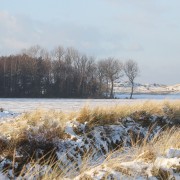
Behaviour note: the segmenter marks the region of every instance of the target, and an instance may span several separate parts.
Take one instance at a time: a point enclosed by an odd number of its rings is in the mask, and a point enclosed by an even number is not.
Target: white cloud
[[[27,16],[14,14],[9,11],[0,11],[0,49],[1,55],[17,52],[29,46],[38,44],[46,48],[50,49],[58,45],[66,46],[72,46],[78,49],[83,53],[99,57],[103,57],[112,56],[124,59],[132,58],[138,61],[142,69],[143,74],[141,79],[146,78],[144,81],[150,81],[151,77],[160,82],[164,79],[163,73],[159,76],[153,72],[155,67],[157,72],[167,71],[162,69],[162,64],[166,63],[168,67],[172,67],[173,75],[168,75],[165,79],[173,82],[173,80],[180,76],[177,66],[171,66],[172,63],[178,65],[179,65],[180,28],[179,23],[180,13],[175,4],[170,1],[165,0],[165,3],[160,3],[164,1],[151,0],[102,0],[97,2],[103,5],[101,8],[97,7],[93,7],[94,0],[90,6],[96,10],[92,12],[93,14],[91,18],[91,9],[86,15],[86,10],[79,6],[73,12],[68,11],[69,18],[65,16],[67,12],[64,12],[64,16],[60,17],[61,13],[52,15],[48,15],[49,19],[53,19],[53,22],[48,22],[45,18],[37,21],[36,14],[37,12],[31,15],[34,19]],[[84,3],[84,8],[86,7],[86,3]],[[84,16],[80,16],[84,13]],[[177,74],[175,78],[174,74]],[[72,9],[76,7],[71,7]]]
[[[31,19],[27,16],[13,15],[7,12],[0,11],[0,32],[4,35],[0,37],[1,48],[1,52],[9,53],[13,53],[19,51],[23,48],[36,44],[39,44],[49,49],[57,45],[69,46],[73,46],[85,53],[90,54],[94,54],[97,56],[101,56],[104,54],[110,54],[114,53],[121,51],[136,51],[142,49],[136,46],[131,44],[133,42],[126,42],[127,35],[121,30],[117,29],[113,29],[113,27],[106,25],[109,28],[104,28],[94,27],[91,25],[85,27],[77,23],[70,23],[60,22],[56,24],[55,23],[43,22]]]
[[[0,26],[2,30],[3,28],[9,31],[11,30],[16,32],[20,30],[20,26],[19,26],[16,18],[14,17],[16,16],[11,15],[6,11],[0,11]]]
[[[13,37],[14,38],[4,38],[3,42],[4,42],[5,47],[10,49],[17,50],[19,51],[20,49],[27,48],[31,45],[23,41],[21,41]]]

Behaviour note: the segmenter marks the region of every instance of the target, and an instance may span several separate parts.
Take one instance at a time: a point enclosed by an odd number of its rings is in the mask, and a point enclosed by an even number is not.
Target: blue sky
[[[100,58],[111,56],[118,58],[123,61],[130,59],[136,60],[139,64],[141,71],[141,75],[136,81],[146,83],[158,83],[171,84],[180,83],[180,10],[180,0],[89,0],[4,0],[0,0],[0,55],[5,55],[18,52],[22,49],[38,44],[49,50],[60,44],[65,47],[71,46],[77,48],[80,52]]]

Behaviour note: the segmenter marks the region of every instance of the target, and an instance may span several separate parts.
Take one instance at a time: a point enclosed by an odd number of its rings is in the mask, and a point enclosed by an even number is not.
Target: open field
[[[131,104],[144,102],[151,99],[159,101],[170,100],[180,99],[180,95],[170,95],[166,97],[167,96],[161,95],[163,96],[157,95],[140,95],[136,97],[140,99],[136,99],[131,100],[127,99],[54,99],[28,98],[0,98],[0,107],[1,107],[7,110],[17,112],[25,112],[34,110],[39,109],[47,109],[60,110],[64,112],[77,111],[83,107],[86,106],[94,107],[101,106],[106,107],[118,105],[127,104]],[[124,98],[130,96],[126,94],[122,97]]]

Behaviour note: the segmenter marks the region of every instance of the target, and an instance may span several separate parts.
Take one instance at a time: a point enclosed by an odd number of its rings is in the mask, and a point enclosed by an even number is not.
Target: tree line
[[[99,60],[97,60],[93,57],[82,54],[77,50],[73,48],[64,48],[61,46],[56,47],[50,52],[37,45],[24,50],[20,53],[15,55],[3,56],[0,57],[0,97],[45,97],[68,98],[114,98],[114,83],[125,75],[128,79],[132,86],[132,89],[130,98],[132,98],[134,84],[134,80],[140,72],[137,64],[134,60],[129,60],[124,63],[117,59],[110,57]]]

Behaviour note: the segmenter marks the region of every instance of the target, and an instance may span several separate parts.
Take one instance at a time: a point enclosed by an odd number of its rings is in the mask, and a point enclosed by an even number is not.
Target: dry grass
[[[124,118],[129,116],[133,116],[133,118],[138,119],[144,113],[148,115],[152,115],[165,116],[169,117],[171,119],[175,118],[180,112],[180,101],[172,101],[170,102],[166,101],[162,102],[154,101],[148,101],[144,103],[133,104],[129,105],[120,105],[112,107],[97,107],[92,109],[87,106],[83,108],[77,113],[64,114],[64,113],[57,111],[49,110],[51,111],[41,110],[37,110],[30,113],[26,113],[19,117],[14,121],[4,123],[0,125],[0,129],[1,135],[8,137],[13,137],[17,139],[21,136],[22,132],[29,129],[29,127],[38,127],[42,126],[47,129],[59,126],[63,129],[67,121],[76,120],[82,123],[87,122],[90,127],[102,125],[113,124],[118,124]]]
[[[90,128],[91,127],[98,126],[102,125],[117,124],[124,118],[130,116],[138,120],[139,116],[144,114],[148,116],[151,115],[165,116],[171,119],[172,119],[176,118],[176,115],[180,113],[180,101],[176,100],[178,101],[172,101],[170,102],[166,101],[162,102],[154,101],[148,101],[144,103],[133,104],[129,105],[120,105],[112,107],[103,107],[91,109],[89,107],[85,107],[75,116],[77,116],[77,120],[82,123],[87,122]]]
[[[28,113],[24,114],[16,119],[16,120],[4,123],[0,125],[0,155],[4,155],[2,156],[7,157],[10,159],[13,159],[13,155],[14,149],[24,147],[22,151],[28,151],[25,153],[29,155],[23,160],[25,161],[32,156],[35,150],[41,147],[41,148],[46,149],[45,153],[50,150],[54,148],[52,143],[53,138],[57,138],[62,139],[66,137],[66,135],[64,132],[64,128],[66,120],[66,115],[60,112],[38,110],[31,113]]]
[[[122,148],[114,152],[109,153],[109,154],[104,162],[100,165],[96,167],[90,167],[83,171],[81,175],[78,177],[86,177],[90,178],[93,176],[87,176],[89,175],[85,173],[89,171],[91,171],[91,175],[94,173],[98,174],[99,170],[104,170],[105,174],[104,177],[108,177],[111,175],[112,171],[115,172],[115,171],[121,173],[122,175],[131,176],[128,178],[132,179],[138,175],[142,175],[147,176],[145,173],[145,169],[142,168],[138,173],[138,169],[135,169],[134,166],[125,166],[130,162],[139,162],[148,163],[146,164],[154,163],[157,157],[161,157],[163,156],[165,157],[167,152],[166,151],[170,148],[180,149],[180,128],[172,128],[170,129],[163,132],[158,136],[151,140],[150,142],[142,144],[139,146],[136,145],[132,147],[126,148]],[[167,179],[170,175],[168,170],[161,169],[154,166],[151,171],[152,175],[158,178],[159,179]],[[109,178],[104,178],[107,179]]]
[[[27,141],[29,134],[32,138],[36,138],[37,136],[42,139],[43,138],[50,142],[55,137],[62,139],[66,137],[65,132],[64,134],[64,129],[66,122],[72,120],[76,119],[78,121],[82,123],[87,122],[87,126],[90,130],[93,127],[98,126],[109,125],[113,124],[113,125],[121,123],[122,119],[129,116],[138,121],[139,121],[140,117],[144,115],[145,116],[142,123],[146,123],[149,121],[146,121],[150,115],[164,116],[168,117],[173,121],[180,112],[180,101],[173,101],[169,102],[167,101],[161,102],[155,101],[148,101],[144,103],[135,104],[127,105],[121,105],[113,107],[109,107],[90,109],[89,107],[85,107],[77,113],[65,114],[61,112],[56,111],[52,111],[38,110],[30,113],[26,113],[19,117],[14,121],[7,122],[0,125],[0,136],[1,136],[0,140],[1,154],[5,152],[11,155],[15,147]]]
[[[63,128],[66,122],[66,117],[64,113],[56,111],[49,111],[41,110],[37,110],[35,111],[30,113],[26,113],[21,116],[17,118],[13,121],[7,122],[0,125],[0,131],[3,136],[10,137],[18,137],[21,133],[24,130],[28,130],[30,126],[31,127],[38,127],[42,125],[48,128],[58,125],[59,126],[60,124]]]
[[[63,139],[68,138],[64,131],[65,126],[67,121],[76,120],[82,123],[86,122],[89,129],[90,129],[96,126],[113,125],[121,123],[123,118],[130,117],[139,122],[140,117],[144,116],[144,122],[152,115],[165,116],[173,121],[179,118],[180,108],[180,101],[160,102],[146,101],[148,102],[128,105],[122,105],[113,107],[97,108],[91,109],[88,107],[84,107],[80,112],[76,113],[66,114],[56,111],[50,111],[38,110],[30,113],[26,113],[16,119],[16,120],[0,124],[0,155],[10,159],[13,161],[14,154],[14,150],[21,147],[23,151],[22,154],[29,153],[22,159],[23,163],[31,162],[30,159],[33,159],[34,164],[32,167],[37,165],[42,157],[47,157],[46,154],[54,149],[52,141],[55,138]],[[125,172],[119,164],[126,161],[140,160],[146,162],[154,162],[154,161],[158,155],[165,155],[167,149],[171,147],[180,149],[180,129],[173,128],[164,132],[159,136],[156,137],[148,143],[144,141],[140,147],[137,141],[131,144],[135,147],[127,150],[123,149],[121,155],[116,158],[112,158],[114,153],[109,155],[103,165],[113,169],[118,169]],[[59,171],[58,162],[54,161],[50,163],[49,160],[50,156],[42,161],[47,163],[50,168],[45,174],[42,179],[55,179],[62,178],[64,173]],[[39,148],[45,148],[44,154],[41,157],[35,158],[34,153]],[[90,168],[86,161],[83,162],[80,172],[84,172]],[[89,153],[85,158],[89,159]],[[91,177],[85,176],[83,177],[87,179]],[[161,172],[156,170],[155,172]],[[52,157],[54,158],[54,153]],[[27,176],[28,172],[26,172]]]
[[[72,179],[77,178],[79,180],[87,180],[93,180],[92,175],[94,175],[98,174],[100,170],[104,170],[105,174],[103,175],[102,179],[110,179],[108,178],[112,176],[112,171],[121,173],[123,177],[124,176],[128,176],[130,180],[131,179],[132,179],[139,175],[138,173],[143,173],[140,175],[142,175],[146,176],[144,173],[145,169],[139,172],[135,172],[135,169],[127,168],[122,166],[121,163],[126,162],[132,162],[132,161],[152,163],[155,161],[156,157],[165,155],[167,149],[170,148],[180,148],[180,142],[176,139],[180,138],[180,129],[173,128],[171,129],[166,131],[162,133],[159,137],[155,137],[151,142],[144,144],[141,146],[136,146],[126,149],[123,148],[118,150],[119,151],[112,152],[108,154],[106,160],[100,165],[96,167],[94,166],[89,166],[88,162],[89,154],[87,154],[87,157],[85,161],[84,160],[80,171],[80,175],[77,177],[70,174],[69,173],[70,178],[66,177],[68,172],[65,169],[63,173],[59,168],[58,170],[58,166],[54,169],[51,171],[48,169],[44,176],[40,178],[43,180],[55,179],[59,180],[64,179]],[[153,167],[151,172],[153,176],[157,177],[159,179],[168,179],[170,176],[169,172],[165,170],[157,168],[158,167]],[[25,177],[29,177],[28,171]],[[91,172],[91,176],[87,172]]]
[[[159,180],[169,180],[170,178],[170,172],[162,168],[158,169],[160,168],[153,167],[152,171],[151,172],[153,176],[154,176]]]

